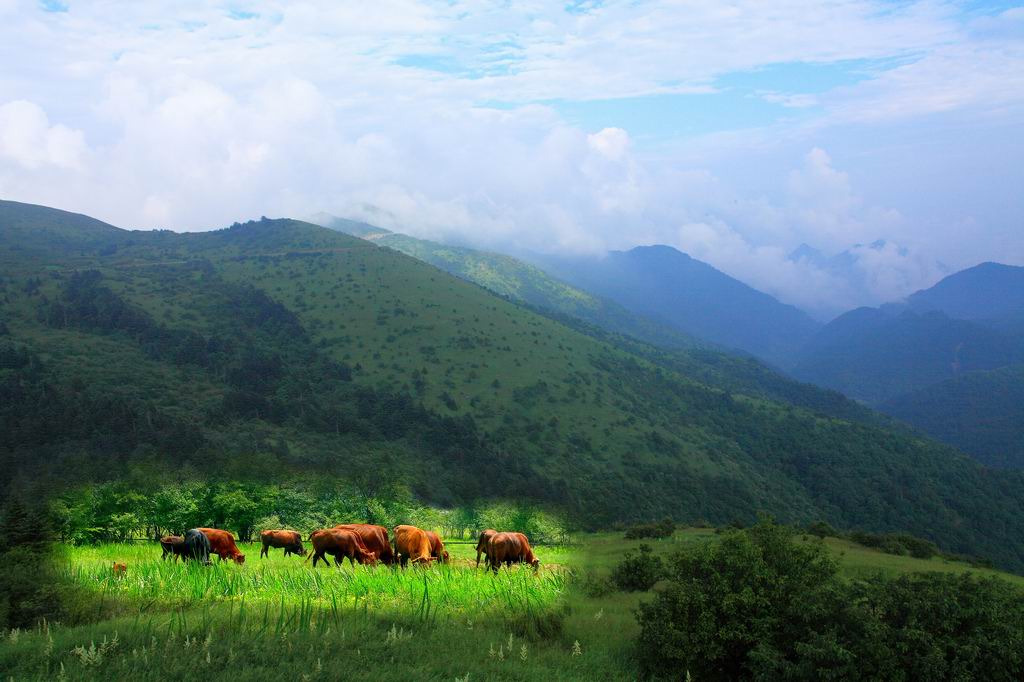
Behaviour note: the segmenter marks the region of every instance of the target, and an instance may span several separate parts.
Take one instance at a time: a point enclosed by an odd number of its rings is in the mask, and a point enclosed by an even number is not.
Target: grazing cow
[[[210,562],[211,545],[207,535],[202,532],[201,529],[191,529],[186,532],[184,538],[184,548],[181,554],[182,560],[185,561],[192,559],[208,565]]]
[[[353,567],[356,559],[362,564],[372,565],[376,563],[377,557],[375,553],[367,549],[358,535],[352,530],[334,528],[315,531],[310,537],[313,546],[312,559],[314,568],[319,560],[323,560],[325,564],[329,564],[324,554],[334,555],[335,565],[340,567],[343,558],[347,557]]]
[[[271,547],[284,549],[284,556],[286,557],[290,554],[296,554],[303,557],[306,553],[301,540],[301,536],[298,532],[290,530],[263,530],[260,536],[262,544],[261,557],[268,556]]]
[[[210,543],[211,553],[219,555],[220,560],[229,559],[233,560],[236,564],[243,564],[245,560],[245,556],[240,552],[235,543],[234,537],[230,532],[218,529],[208,528],[200,528],[199,530],[206,535]]]
[[[527,563],[533,566],[534,573],[538,570],[540,562],[533,553],[528,540],[524,534],[516,532],[501,532],[493,535],[488,542],[488,557],[492,569],[496,573],[503,562],[507,567],[514,563]]]
[[[445,546],[438,533],[429,530],[425,532],[430,543],[431,552],[431,556],[436,560],[443,563],[447,563],[451,557],[445,548]]]
[[[431,544],[426,532],[417,527],[409,525],[399,525],[394,530],[395,552],[399,559],[401,565],[404,569],[410,560],[415,563],[428,565],[435,560],[431,553]]]
[[[162,550],[162,555],[161,559],[164,560],[169,556],[173,557],[176,562],[184,551],[184,536],[168,535],[163,537],[159,540]]]
[[[476,549],[477,554],[476,559],[476,567],[479,568],[481,555],[482,553],[486,558],[488,555],[488,544],[491,537],[497,533],[497,531],[493,529],[486,529],[480,533]]]
[[[121,578],[126,575],[127,567],[126,563],[114,562],[112,568],[112,575],[116,578]]]
[[[395,563],[395,557],[387,529],[382,526],[370,524],[338,524],[335,528],[350,530],[358,535],[368,550],[374,552],[380,561],[386,565],[391,565]]]

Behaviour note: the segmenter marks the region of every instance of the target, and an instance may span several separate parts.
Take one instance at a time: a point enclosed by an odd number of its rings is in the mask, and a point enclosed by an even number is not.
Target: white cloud
[[[595,252],[653,242],[669,242],[787,300],[820,309],[900,295],[933,276],[937,257],[960,265],[968,250],[953,239],[971,224],[970,258],[1024,258],[1024,246],[1011,244],[1024,209],[1001,189],[1002,205],[987,195],[935,213],[911,205],[950,198],[966,167],[981,176],[976,185],[996,187],[1007,166],[984,167],[991,155],[1013,158],[1013,133],[1021,131],[1024,77],[1020,10],[967,19],[956,3],[938,2],[687,2],[596,3],[576,15],[555,4],[487,2],[355,2],[71,3],[67,13],[44,13],[33,3],[0,2],[0,168],[0,195],[86,212],[127,227],[211,228],[258,215],[305,215],[320,209],[382,221],[415,234],[500,248]],[[751,91],[756,106],[783,105],[793,117],[768,127],[740,128],[700,139],[650,140],[614,120],[587,128],[561,118],[555,100],[587,101],[625,96],[714,92],[722,75],[740,72],[755,80],[759,71],[778,64],[833,64],[847,60],[864,62],[865,79],[854,85],[811,93],[768,88]],[[854,285],[784,256],[802,241],[831,253],[881,237],[907,247],[912,255],[872,251],[856,261],[865,274]],[[941,166],[964,128],[980,141]],[[917,142],[893,142],[899,124],[913,127]]]
[[[51,125],[44,110],[32,102],[20,100],[0,105],[0,156],[28,170],[35,170],[45,166],[51,166],[61,169],[80,169],[87,150],[83,133],[59,124]]]

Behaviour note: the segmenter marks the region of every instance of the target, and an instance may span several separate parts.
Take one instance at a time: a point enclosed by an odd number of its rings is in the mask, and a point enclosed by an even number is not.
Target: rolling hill
[[[821,325],[805,313],[747,285],[671,247],[658,245],[638,247],[626,252],[612,252],[601,258],[543,258],[538,263],[556,276],[584,290],[609,299],[636,313],[650,317],[689,335],[723,346],[741,350],[781,367],[790,367],[797,352]]]
[[[765,510],[797,523],[822,518],[839,527],[910,531],[954,551],[990,556],[1003,566],[1024,567],[1024,476],[985,469],[946,446],[877,425],[855,422],[740,391],[721,390],[685,375],[686,366],[552,319],[392,249],[304,222],[266,219],[205,233],[128,232],[49,208],[0,201],[0,467],[65,486],[94,480],[118,480],[143,494],[153,482],[193,476],[288,481],[345,480],[380,495],[406,488],[423,501],[448,506],[486,497],[512,497],[561,506],[581,526],[669,516],[723,522]],[[56,230],[64,235],[52,248],[47,235]]]

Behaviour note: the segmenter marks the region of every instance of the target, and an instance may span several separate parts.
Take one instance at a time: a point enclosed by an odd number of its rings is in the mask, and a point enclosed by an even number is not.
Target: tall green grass
[[[311,609],[387,609],[426,618],[542,613],[556,606],[568,583],[568,571],[558,566],[546,566],[536,575],[527,566],[500,570],[497,576],[458,557],[449,564],[402,569],[384,566],[317,566],[297,557],[284,558],[279,550],[262,560],[255,548],[247,549],[247,563],[241,566],[216,560],[211,566],[160,559],[159,546],[148,544],[115,544],[65,548],[59,570],[68,583],[98,596],[102,600],[126,600],[132,603],[181,607],[213,602],[237,602],[249,605],[300,606]],[[128,564],[126,575],[114,576],[110,568],[115,561]]]

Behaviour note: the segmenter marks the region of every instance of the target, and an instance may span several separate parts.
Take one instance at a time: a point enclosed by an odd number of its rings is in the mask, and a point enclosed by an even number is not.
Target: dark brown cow
[[[431,554],[431,544],[426,532],[417,527],[409,525],[399,525],[394,530],[395,551],[403,569],[410,560],[415,564],[429,565],[434,559]]]
[[[303,546],[300,533],[292,530],[262,530],[260,537],[262,543],[261,558],[269,555],[269,548],[283,548],[285,558],[290,554],[296,554],[300,556],[305,556],[306,552]]]
[[[386,565],[391,565],[395,563],[395,557],[387,529],[382,526],[370,524],[338,524],[335,528],[351,530],[358,535],[368,550],[374,552],[380,561]]]
[[[219,556],[220,560],[229,559],[233,560],[236,564],[243,564],[245,560],[245,556],[238,550],[234,537],[230,532],[218,529],[208,528],[199,528],[198,530],[206,536],[210,543],[210,552]]]
[[[497,533],[497,531],[493,529],[486,529],[480,533],[476,549],[477,554],[476,559],[476,565],[479,569],[481,554],[483,554],[486,558],[488,555],[488,544],[491,537]]]
[[[444,544],[437,532],[428,530],[423,532],[425,532],[430,543],[430,551],[433,558],[443,563],[447,563],[451,557],[445,549]]]
[[[323,560],[325,564],[329,564],[324,554],[334,555],[336,566],[340,566],[343,558],[347,557],[353,567],[356,559],[362,564],[375,564],[377,559],[376,554],[366,548],[358,534],[351,530],[345,529],[333,528],[315,531],[310,537],[313,547],[312,557],[314,568],[319,560]]]
[[[160,538],[160,543],[162,550],[162,561],[168,556],[172,556],[176,562],[179,557],[183,556],[185,545],[183,536],[169,535]]]
[[[488,543],[488,558],[492,569],[496,573],[503,562],[507,567],[514,563],[527,563],[533,566],[534,572],[538,570],[540,562],[533,553],[528,540],[524,534],[516,532],[500,532],[492,536]]]

